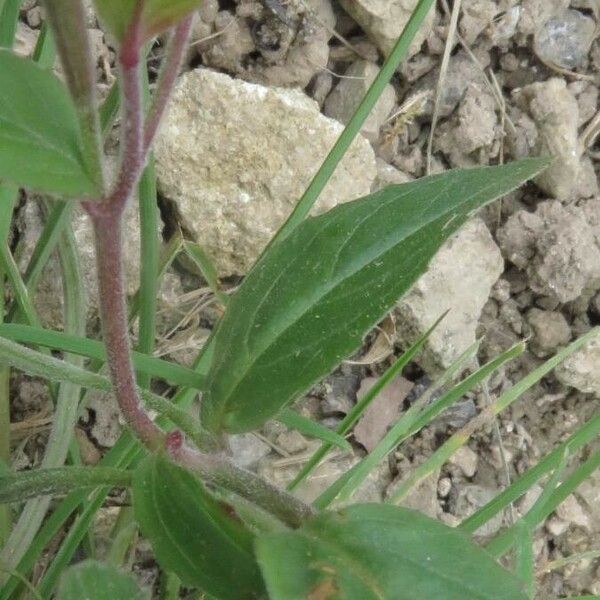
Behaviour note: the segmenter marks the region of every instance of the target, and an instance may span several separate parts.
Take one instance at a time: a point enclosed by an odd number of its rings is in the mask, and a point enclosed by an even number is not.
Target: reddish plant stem
[[[121,211],[118,205],[105,208],[102,214],[97,213],[92,216],[95,234],[100,310],[104,340],[107,350],[107,359],[116,396],[123,416],[132,430],[147,447],[156,450],[164,444],[164,434],[149,417],[142,404],[137,387],[131,356],[128,332],[122,260],[122,226]]]
[[[113,191],[106,202],[124,207],[140,178],[143,170],[145,159],[143,140],[143,113],[140,71],[140,65],[142,38],[141,27],[141,2],[138,7],[119,51],[119,64],[122,99],[122,146],[120,167]]]
[[[101,320],[109,367],[117,400],[124,418],[133,431],[150,450],[163,446],[164,434],[151,420],[141,403],[132,362],[128,331],[122,253],[122,217],[124,209],[141,175],[144,165],[142,97],[140,80],[141,16],[142,3],[138,3],[135,15],[119,50],[119,66],[121,74],[123,138],[120,169],[111,195],[98,203],[91,201],[82,203],[93,223],[95,235]]]
[[[112,193],[100,202],[88,201],[82,203],[93,223],[95,235],[101,319],[111,377],[122,415],[134,433],[146,447],[152,450],[164,449],[175,462],[197,473],[207,481],[233,492],[264,508],[292,527],[299,527],[304,520],[315,513],[311,507],[252,473],[238,468],[222,457],[201,453],[187,446],[182,433],[176,430],[166,434],[154,424],[144,409],[137,387],[132,361],[128,330],[122,255],[122,220],[123,211],[142,173],[146,157],[175,82],[183,58],[193,19],[191,15],[180,23],[173,32],[151,109],[144,128],[140,79],[141,17],[142,2],[138,2],[136,13],[124,39],[119,54],[123,111],[122,123],[123,137],[120,169]]]
[[[169,41],[153,99],[146,121],[144,135],[144,151],[147,153],[151,145],[171,94],[178,74],[181,68],[195,15],[191,14],[178,24],[174,29]]]

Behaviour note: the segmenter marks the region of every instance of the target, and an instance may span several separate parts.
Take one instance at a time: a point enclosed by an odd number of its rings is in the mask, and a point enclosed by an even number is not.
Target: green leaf
[[[118,42],[124,37],[128,25],[132,18],[137,0],[95,0],[96,11],[100,19],[108,30],[113,34]]]
[[[294,429],[307,436],[315,438],[334,445],[343,450],[351,450],[351,445],[345,438],[334,431],[318,423],[291,410],[286,408],[277,416],[277,420],[290,429]]]
[[[364,198],[337,207],[324,215],[306,220],[280,242],[273,244],[258,262],[232,297],[215,337],[215,353],[202,406],[204,424],[213,431],[243,432],[256,428],[301,394],[359,347],[363,336],[417,280],[439,248],[478,208],[511,190],[547,166],[547,159],[529,159],[501,167],[455,170],[398,186],[393,186]]]
[[[415,511],[385,505],[367,504],[352,506],[336,513],[322,513],[298,530],[265,534],[259,537],[256,543],[258,559],[264,574],[271,600],[296,600],[300,598],[359,600],[412,600],[416,598],[454,600],[527,600],[518,580],[463,534]]]
[[[146,0],[144,10],[144,26],[150,37],[174,25],[184,17],[200,6],[203,0]]]
[[[0,50],[0,178],[22,186],[50,193],[71,196],[93,196],[97,192],[93,180],[86,171],[80,148],[81,137],[76,111],[64,86],[50,71],[42,69],[31,60],[19,57],[6,50]]]
[[[147,39],[171,27],[201,4],[201,0],[142,0],[144,5],[142,15],[142,38]],[[122,40],[133,17],[137,0],[94,0],[98,14],[105,25],[118,41]]]
[[[209,494],[199,480],[189,472],[173,464],[161,455],[151,455],[144,460],[135,472],[133,482],[133,501],[135,516],[145,537],[151,542],[157,558],[162,567],[175,573],[185,585],[198,588],[220,599],[240,600],[258,598],[264,596],[264,584],[253,553],[253,536],[235,516],[231,514]]]
[[[106,358],[106,350],[103,343],[93,340],[37,327],[12,323],[0,323],[0,337],[26,344],[31,344],[80,355],[104,362]],[[131,353],[136,371],[180,385],[202,390],[204,386],[204,378],[193,370],[178,364],[136,352]]]
[[[140,589],[133,577],[112,567],[94,560],[87,560],[67,569],[61,579],[56,600],[145,600],[150,598],[150,594]]]

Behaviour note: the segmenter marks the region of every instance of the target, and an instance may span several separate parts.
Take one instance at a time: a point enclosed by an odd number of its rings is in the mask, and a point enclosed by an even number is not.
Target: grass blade
[[[550,492],[544,501],[536,503],[532,509],[521,519],[532,531],[540,524],[584,481],[595,471],[600,467],[600,450],[594,453],[567,477],[564,482],[555,488],[548,486]],[[500,557],[510,550],[517,538],[516,526],[512,526],[500,534],[487,544],[486,548],[493,556]]]
[[[445,316],[445,312],[425,334],[424,334],[398,358],[386,371],[375,384],[344,418],[336,430],[339,435],[343,436],[347,434],[375,398],[403,369],[420,351],[430,335]],[[294,490],[318,465],[332,447],[331,443],[324,443],[313,455],[288,486],[288,490]]]
[[[58,251],[63,283],[65,332],[81,336],[85,332],[86,312],[85,294],[81,288],[82,279],[76,244],[72,230],[69,226],[58,245]],[[62,466],[67,456],[75,424],[77,420],[80,395],[80,389],[78,385],[65,380],[58,388],[52,426],[42,462],[42,468],[50,468]],[[2,560],[12,567],[18,562],[34,538],[42,524],[50,503],[50,497],[43,497],[29,501],[25,506],[2,552]],[[79,356],[67,354],[64,364],[73,369],[77,369],[84,363]],[[45,360],[51,358],[39,353]]]
[[[365,121],[405,56],[412,42],[433,4],[435,0],[420,0],[390,54],[348,123],[288,219],[270,243],[268,247],[287,236],[293,230],[305,219],[353,141],[360,131]]]
[[[19,343],[32,344],[52,349],[75,354],[103,362],[106,360],[106,350],[104,344],[98,341],[40,328],[17,324],[0,324],[0,336]],[[204,377],[192,370],[181,365],[135,352],[132,353],[135,369],[151,377],[156,377],[175,384],[202,390],[205,381]]]
[[[283,424],[288,428],[296,430],[309,437],[316,438],[336,446],[343,450],[351,450],[351,445],[346,439],[334,431],[316,422],[297,413],[290,409],[285,409],[278,415],[276,420]]]
[[[226,306],[230,298],[221,291],[217,271],[212,261],[199,244],[187,241],[183,242],[183,248],[188,256],[195,264],[217,298],[222,304]]]
[[[515,574],[525,585],[525,591],[528,597],[533,600],[535,591],[534,557],[533,550],[533,540],[531,532],[527,525],[522,522],[516,523],[517,540],[517,544],[515,556]]]
[[[4,0],[0,2],[0,47],[5,48],[12,48],[15,36],[19,14],[21,0]]]
[[[395,491],[387,501],[391,503],[396,503],[403,499],[411,489],[436,469],[444,464],[470,437],[476,430],[491,420],[498,414],[520,397],[523,393],[551,371],[567,357],[581,347],[600,332],[599,328],[595,328],[571,344],[533,371],[504,393],[494,402],[483,409],[479,415],[453,435],[426,461],[414,470],[411,474]]]
[[[78,366],[35,351],[0,337],[0,363],[7,364],[29,374],[53,380],[77,385],[82,387],[96,389],[107,392],[111,392],[113,388],[109,378],[105,376],[86,370]],[[205,448],[206,444],[200,440],[204,437],[203,431],[196,420],[188,413],[167,400],[144,389],[140,389],[141,398],[152,408],[164,414],[193,439],[198,442],[201,447]],[[213,440],[208,435],[205,440]]]
[[[343,502],[348,500],[352,493],[370,473],[394,448],[433,421],[437,416],[503,365],[521,354],[524,350],[524,343],[516,345],[482,367],[444,394],[432,404],[424,409],[418,404],[413,405],[407,412],[387,433],[375,449],[360,462],[345,473],[313,503],[317,508],[324,509],[337,497]],[[459,359],[458,364],[464,364],[464,360]],[[471,357],[471,353],[466,353],[467,357]]]
[[[11,437],[10,424],[10,367],[0,367],[0,464],[9,465],[11,457],[10,450],[10,441]],[[16,204],[18,191],[11,186],[0,186],[0,244],[7,245],[13,211]],[[4,545],[9,537],[12,524],[12,514],[9,506],[5,506],[0,503],[0,546]],[[5,320],[5,274],[0,270],[0,320]]]

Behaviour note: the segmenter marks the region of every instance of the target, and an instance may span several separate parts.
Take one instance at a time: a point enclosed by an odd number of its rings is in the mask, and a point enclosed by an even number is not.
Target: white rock
[[[439,516],[441,509],[438,497],[438,482],[440,475],[440,469],[437,469],[429,475],[417,485],[413,487],[400,503],[400,506],[418,511],[425,515],[435,519]],[[392,490],[394,485],[389,486]]]
[[[533,214],[522,210],[510,216],[506,223],[498,232],[498,241],[505,256],[518,267],[527,271],[529,287],[534,291],[562,303],[575,300],[583,294],[592,293],[600,288],[600,199],[595,198],[566,206],[557,201],[541,202]]]
[[[214,261],[221,275],[244,274],[291,211],[342,130],[341,124],[320,114],[317,104],[298,90],[271,88],[249,83],[204,69],[198,69],[183,76],[179,81],[156,143],[157,170],[159,189],[164,196],[174,202],[182,226],[197,238]],[[369,143],[361,136],[353,144],[322,194],[314,212],[323,212],[340,203],[368,194],[376,175],[375,158]]]
[[[324,114],[345,124],[349,121],[357,107],[365,95],[379,71],[379,67],[373,63],[365,60],[360,60],[351,64],[344,76],[327,98],[324,105]],[[395,88],[388,84],[363,125],[361,133],[373,143],[379,138],[379,130],[394,107],[396,100]]]
[[[20,20],[19,20],[15,34],[14,52],[19,55],[29,57],[32,53],[37,41],[38,32],[32,29]]]
[[[570,494],[557,508],[555,512],[557,517],[566,522],[581,527],[588,529],[590,528],[590,523],[588,514],[584,510],[574,495]]]
[[[584,393],[591,393],[600,396],[600,335],[593,338],[582,348],[564,360],[555,370],[556,377],[565,385],[572,387]]]
[[[584,62],[596,34],[596,24],[593,19],[576,10],[565,10],[550,19],[536,32],[534,46],[535,52],[542,61],[567,69],[574,69],[580,67]]]
[[[518,28],[521,33],[528,34],[533,34],[544,24],[551,18],[569,6],[570,0],[522,0],[521,5],[520,18]]]
[[[339,0],[342,7],[350,14],[385,55],[389,54],[408,21],[419,0]],[[435,10],[431,9],[408,51],[408,59],[418,52],[432,29],[435,16]]]
[[[252,433],[245,433],[243,434],[232,435],[228,437],[228,442],[233,462],[238,466],[244,468],[252,468],[263,458],[269,454],[271,449],[267,444]]]
[[[418,361],[425,370],[433,374],[438,373],[440,368],[446,368],[475,341],[475,332],[481,312],[489,296],[492,287],[502,272],[504,265],[501,254],[482,219],[476,218],[467,223],[441,249],[431,262],[427,271],[399,303],[397,308],[399,340],[406,345],[413,342],[433,324],[446,309],[450,311],[430,336],[425,351]]]
[[[478,463],[478,455],[472,449],[467,446],[462,446],[450,457],[449,462],[459,467],[465,476],[469,478],[473,477],[477,471]]]
[[[569,90],[564,79],[552,78],[546,81],[534,83],[525,87],[515,95],[516,104],[531,116],[537,126],[538,134],[532,149],[533,154],[540,156],[556,156],[553,164],[535,179],[540,188],[554,197],[563,200],[569,199],[577,195],[581,167],[578,137],[579,109],[577,100]]]
[[[372,191],[374,192],[384,188],[390,185],[403,184],[412,180],[414,178],[386,162],[380,158],[377,158],[376,162],[377,166],[377,178],[373,185]]]

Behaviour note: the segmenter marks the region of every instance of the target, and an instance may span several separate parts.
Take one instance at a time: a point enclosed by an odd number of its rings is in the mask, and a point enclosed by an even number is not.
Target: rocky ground
[[[397,353],[429,327],[445,308],[451,310],[413,366],[395,382],[354,431],[352,453],[337,453],[321,466],[302,493],[312,499],[375,444],[410,399],[480,337],[482,362],[522,339],[529,339],[529,351],[492,378],[488,390],[494,396],[600,321],[600,195],[598,187],[598,81],[600,70],[599,3],[595,0],[463,0],[456,39],[440,93],[431,154],[427,149],[449,23],[448,5],[442,0],[427,20],[398,71],[314,209],[320,212],[391,183],[402,182],[445,169],[498,163],[552,152],[558,159],[539,179],[484,210],[445,245],[427,272],[358,353],[299,403],[302,412],[334,427]],[[409,0],[205,0],[196,23],[188,60],[155,147],[164,236],[179,228],[202,245],[215,262],[224,288],[234,288],[293,206],[369,86],[417,2]],[[408,504],[453,525],[482,505],[505,484],[501,445],[513,477],[525,470],[598,410],[600,390],[600,338],[581,350],[498,419],[502,446],[492,428],[480,432],[407,500]],[[169,270],[162,289],[159,352],[188,363],[222,310],[196,272],[182,261]],[[558,509],[534,538],[537,564],[597,547],[600,531],[600,474],[594,475]],[[283,483],[292,478],[316,444],[278,424],[269,424],[261,433],[234,437],[231,449],[238,462]],[[486,401],[483,392],[473,395],[381,465],[356,496],[362,500],[379,500]],[[22,467],[39,461],[51,411],[42,383],[20,378],[14,385],[15,464]],[[116,410],[108,398],[94,396],[81,420],[78,438],[87,459],[94,463],[120,432]],[[587,560],[541,577],[541,597],[600,592],[600,562]],[[23,203],[16,222],[15,245],[21,266],[26,264],[43,222],[34,197]],[[60,285],[57,262],[48,266],[35,301],[47,327],[61,327]],[[90,332],[97,326],[91,230],[82,213],[74,215],[74,226],[89,294]],[[113,81],[114,54],[92,17],[89,22],[98,55],[98,79],[103,90]],[[18,35],[20,52],[30,52],[42,14],[35,0],[25,0]],[[129,213],[128,290],[135,291],[138,265],[137,214]],[[541,491],[538,486],[517,503],[516,512],[526,511]],[[478,533],[489,536],[503,526],[499,517]],[[163,48],[157,43],[148,66],[153,74]]]

